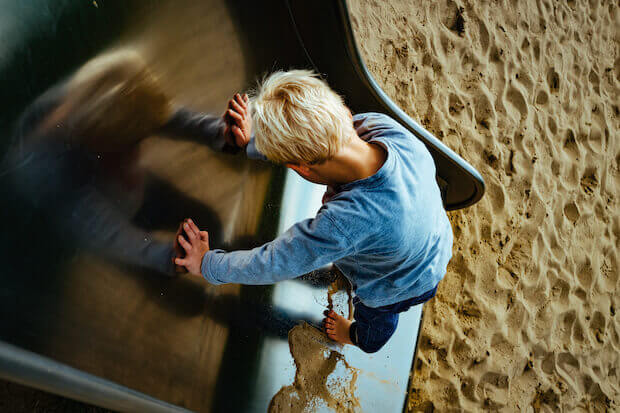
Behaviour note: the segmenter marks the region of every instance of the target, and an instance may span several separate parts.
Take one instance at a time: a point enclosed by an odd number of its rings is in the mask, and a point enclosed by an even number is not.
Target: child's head
[[[172,113],[172,109],[170,101],[160,86],[158,81],[145,62],[138,53],[128,50],[121,50],[96,57],[80,68],[68,82],[64,106],[67,113],[67,121],[72,133],[82,142],[102,151],[115,151],[139,141],[152,134],[168,120]]]
[[[271,74],[260,83],[252,98],[251,109],[256,147],[262,153],[271,161],[286,164],[320,164],[334,157],[346,142],[355,134],[349,109],[345,106],[341,97],[313,72],[306,70],[292,70],[285,72],[279,71]]]

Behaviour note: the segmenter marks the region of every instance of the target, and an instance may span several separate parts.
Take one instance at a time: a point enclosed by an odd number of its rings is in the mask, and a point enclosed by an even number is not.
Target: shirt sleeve
[[[193,111],[186,108],[179,108],[162,128],[162,132],[175,137],[185,139],[190,139],[209,146],[212,150],[233,154],[239,152],[240,148],[227,142],[223,133],[225,126],[225,122],[220,116],[216,116]]]
[[[246,154],[249,159],[268,161],[267,157],[263,154],[256,148],[255,137],[253,134],[246,148]]]
[[[223,132],[225,125],[223,119],[217,116],[192,111],[182,107],[177,109],[171,118],[162,128],[163,133],[176,137],[186,139],[191,139],[200,143],[206,144],[213,150],[226,153],[235,154],[242,149],[236,145],[229,144],[223,136]],[[257,150],[255,142],[255,138],[253,135],[245,149],[246,156],[250,159],[268,161],[267,157]]]
[[[356,114],[353,119],[354,126],[361,139],[368,141],[378,137],[382,137],[390,141],[394,141],[409,142],[413,139],[417,139],[412,133],[394,119],[387,115],[380,113],[370,113]]]
[[[337,225],[329,212],[324,209],[313,219],[307,219],[296,224],[273,241],[251,250],[228,252],[221,250],[214,250],[207,252],[203,258],[201,269],[202,275],[212,284],[234,283],[259,285],[264,284],[271,284],[287,279],[295,278],[353,253],[354,246]]]

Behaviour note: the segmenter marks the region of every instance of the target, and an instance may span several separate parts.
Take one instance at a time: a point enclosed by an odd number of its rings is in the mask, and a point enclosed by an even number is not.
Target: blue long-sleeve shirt
[[[229,252],[214,250],[205,253],[201,268],[203,276],[211,283],[269,284],[299,276],[333,262],[351,282],[359,299],[366,305],[372,307],[384,306],[421,295],[436,286],[443,277],[452,252],[452,232],[435,178],[435,167],[432,157],[422,142],[397,122],[382,113],[355,114],[353,121],[358,135],[366,141],[381,144],[388,152],[384,165],[372,176],[340,186],[333,197],[321,207],[315,218],[299,222],[271,242],[250,250]],[[249,156],[260,157],[252,141],[246,150]]]

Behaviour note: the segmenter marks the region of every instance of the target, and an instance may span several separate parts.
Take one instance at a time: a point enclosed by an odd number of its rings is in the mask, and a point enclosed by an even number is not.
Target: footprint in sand
[[[577,143],[574,131],[568,127],[566,135],[563,146],[564,151],[573,159],[576,159],[580,157],[580,150]]]
[[[573,325],[572,338],[575,343],[582,344],[586,342],[586,338],[584,333],[584,329],[582,323],[578,320],[577,319]]]
[[[485,401],[485,407],[492,409],[501,407],[505,405],[507,401],[509,388],[509,377],[503,374],[492,372],[488,372],[481,377],[476,390],[477,395],[480,399]]]
[[[527,322],[529,318],[529,314],[527,310],[521,301],[510,296],[508,302],[509,308],[506,317],[506,324],[511,330],[515,332],[520,331]]]
[[[562,371],[566,373],[570,377],[576,377],[579,369],[579,362],[573,355],[569,353],[563,352],[558,355],[557,360],[557,368]]]
[[[451,93],[449,94],[448,103],[449,109],[448,113],[453,117],[455,117],[459,115],[464,108],[465,107],[462,100],[455,93]]]
[[[595,341],[602,345],[605,341],[605,328],[606,322],[605,318],[601,312],[596,311],[593,316],[591,320],[589,325],[589,329]]]
[[[535,39],[532,43],[532,48],[533,56],[536,62],[540,62],[541,52],[539,39]]]
[[[578,219],[579,219],[580,215],[579,209],[575,203],[571,201],[565,205],[563,211],[564,211],[564,215],[568,220],[574,224],[575,224]]]
[[[586,195],[593,195],[598,185],[598,180],[596,174],[596,170],[593,168],[588,168],[582,177],[580,183],[581,187],[583,191]]]
[[[576,320],[576,310],[570,310],[560,314],[559,321],[556,332],[556,338],[558,342],[570,343],[573,330],[573,326]],[[550,374],[549,372],[546,373]]]
[[[589,80],[592,85],[593,89],[595,93],[600,94],[600,84],[599,77],[595,71],[591,70],[588,77]]]
[[[514,87],[510,87],[506,94],[506,98],[509,103],[518,111],[521,120],[527,118],[528,112],[528,105],[522,92],[518,89]]]
[[[569,299],[570,285],[565,281],[561,279],[557,279],[553,284],[551,288],[551,295],[556,302],[560,304],[565,306],[569,304]]]
[[[619,275],[615,255],[610,255],[605,257],[601,266],[600,269],[601,276],[600,279],[601,284],[604,290],[611,293],[615,290],[618,281]]]
[[[593,271],[590,260],[589,258],[586,258],[586,261],[578,267],[577,274],[577,278],[580,284],[584,289],[589,290],[592,284],[593,278]]]
[[[459,6],[452,0],[448,0],[445,4],[441,3],[439,14],[443,16],[442,23],[447,29],[456,34],[462,36],[465,31],[465,27],[464,8]]]
[[[551,375],[552,374],[556,371],[556,365],[555,354],[552,352],[548,352],[541,363],[541,369],[542,369],[544,373]]]
[[[555,116],[553,115],[549,115],[547,120],[548,128],[552,135],[555,137],[558,131],[558,128],[555,120]]]
[[[490,37],[489,32],[486,25],[482,20],[478,19],[476,19],[476,23],[478,24],[478,32],[480,45],[482,50],[484,54],[486,54],[489,48],[490,42]]]
[[[548,70],[547,75],[547,82],[548,86],[552,93],[556,93],[559,91],[560,85],[560,79],[559,74],[554,70],[556,69],[552,68]]]
[[[549,100],[549,96],[546,91],[542,90],[537,93],[535,101],[536,104],[541,106],[546,105]]]

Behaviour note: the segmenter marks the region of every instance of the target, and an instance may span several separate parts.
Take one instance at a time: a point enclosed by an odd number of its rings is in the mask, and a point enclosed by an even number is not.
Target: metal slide
[[[293,381],[294,369],[286,340],[289,329],[301,320],[317,323],[326,304],[326,286],[295,279],[273,286],[212,286],[191,277],[166,278],[142,266],[129,245],[124,255],[104,254],[97,243],[77,241],[56,223],[58,217],[77,213],[23,200],[19,178],[38,179],[37,188],[52,187],[57,173],[43,170],[33,175],[24,167],[0,163],[0,218],[4,226],[0,238],[0,374],[2,378],[116,410],[133,411],[163,411],[180,408],[198,411],[264,411],[277,390]],[[231,93],[251,87],[257,77],[274,69],[309,67],[323,74],[333,88],[343,95],[354,112],[378,111],[390,114],[426,143],[434,157],[447,210],[462,208],[477,202],[484,193],[484,182],[477,171],[408,116],[387,97],[368,72],[357,50],[345,1],[259,1],[189,0],[133,1],[9,0],[0,4],[0,81],[3,94],[0,110],[0,154],[2,159],[19,145],[14,132],[15,122],[33,101],[89,59],[109,49],[134,48],[146,58],[176,102],[201,111],[221,113]],[[264,243],[296,220],[313,215],[320,204],[320,187],[299,181],[280,168],[234,156],[213,153],[203,145],[159,135],[144,141],[131,171],[143,184],[112,193],[115,216],[150,243],[169,241],[179,221],[189,215],[211,232],[213,248],[249,248]],[[397,334],[383,351],[369,357],[353,347],[344,351],[346,360],[361,371],[358,383],[360,404],[365,411],[402,411],[422,310],[418,306],[403,315]],[[81,222],[85,227],[91,225],[93,216]]]

